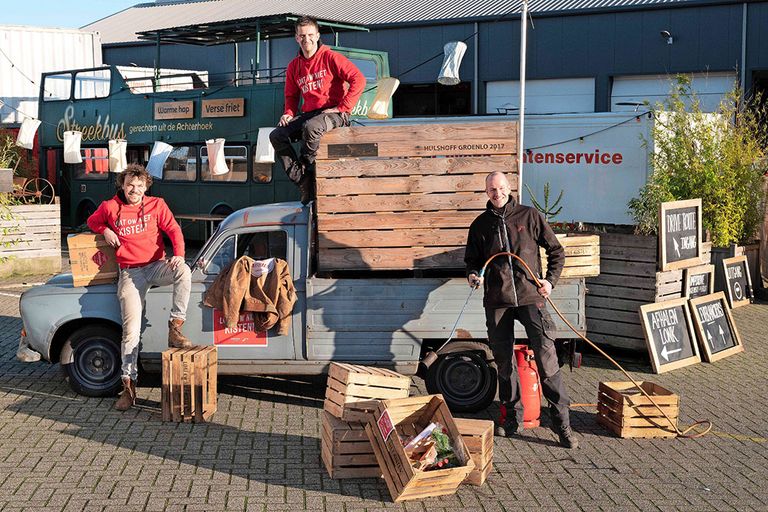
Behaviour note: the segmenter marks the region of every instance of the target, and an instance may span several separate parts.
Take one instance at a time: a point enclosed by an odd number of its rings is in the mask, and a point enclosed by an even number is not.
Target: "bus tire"
[[[431,394],[442,394],[450,410],[454,412],[476,412],[487,408],[492,402],[496,394],[497,384],[497,371],[494,363],[488,361],[482,351],[464,351],[442,354],[428,369],[425,380],[427,391]]]

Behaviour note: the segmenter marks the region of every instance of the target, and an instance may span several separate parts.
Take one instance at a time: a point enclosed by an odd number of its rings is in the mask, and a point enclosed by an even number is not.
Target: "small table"
[[[201,221],[205,223],[205,239],[207,240],[213,232],[217,224],[222,220],[227,217],[226,215],[214,214],[178,214],[174,217],[180,221],[184,220],[192,222]]]

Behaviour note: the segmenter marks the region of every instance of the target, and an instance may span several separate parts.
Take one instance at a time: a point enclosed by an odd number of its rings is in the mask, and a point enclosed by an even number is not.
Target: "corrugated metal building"
[[[527,110],[532,113],[634,110],[633,102],[660,99],[668,89],[668,74],[690,73],[706,107],[712,109],[736,79],[747,89],[766,90],[768,77],[768,1],[689,0],[531,0],[530,5],[532,25],[528,32]],[[339,45],[388,51],[392,75],[402,80],[394,102],[397,115],[491,113],[515,109],[519,75],[520,0],[465,0],[338,0],[330,3],[313,0],[224,0],[176,2],[160,1],[138,5],[84,27],[102,33],[105,63],[153,66],[157,55],[154,44],[138,40],[136,32],[200,23],[219,22],[283,13],[309,14],[321,18],[369,26],[370,32],[341,31],[337,36]],[[230,45],[200,48],[186,45],[161,48],[161,66],[203,69],[213,74],[234,70],[236,54],[239,69],[250,69],[256,50],[254,43],[240,43],[236,50]],[[441,63],[442,46],[451,40],[466,40],[469,47],[461,65],[462,84],[452,87],[440,86],[435,82]],[[261,42],[259,69],[283,67],[297,50],[292,37]],[[329,33],[325,42],[335,42]]]

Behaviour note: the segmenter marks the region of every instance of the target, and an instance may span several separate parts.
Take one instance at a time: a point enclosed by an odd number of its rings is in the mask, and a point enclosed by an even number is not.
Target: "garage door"
[[[637,108],[643,109],[643,104],[646,100],[652,105],[663,102],[666,98],[670,90],[672,77],[668,75],[654,75],[652,76],[626,76],[614,78],[611,99],[611,108],[613,112],[633,111]],[[737,77],[735,73],[692,74],[692,88],[700,100],[702,111],[707,112],[714,112],[726,93],[732,89]]]

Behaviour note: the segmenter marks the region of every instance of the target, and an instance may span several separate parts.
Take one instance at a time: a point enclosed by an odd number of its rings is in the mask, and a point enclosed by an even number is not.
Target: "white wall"
[[[589,113],[594,112],[595,97],[595,86],[593,78],[576,78],[572,79],[526,80],[526,114],[575,113]],[[486,113],[496,114],[512,113],[517,114],[520,88],[519,81],[496,81],[486,83]],[[505,113],[505,105],[516,108]]]

